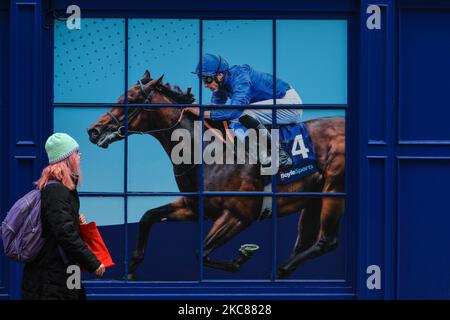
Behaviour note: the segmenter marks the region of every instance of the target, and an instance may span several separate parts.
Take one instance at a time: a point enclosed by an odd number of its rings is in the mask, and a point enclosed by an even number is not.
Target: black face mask
[[[72,174],[72,181],[74,182],[75,186],[75,188],[78,184],[79,179],[79,175],[74,174],[73,176]]]

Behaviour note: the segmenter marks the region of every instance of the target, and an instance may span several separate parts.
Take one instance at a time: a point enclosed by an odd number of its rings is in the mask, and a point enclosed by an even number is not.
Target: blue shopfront
[[[445,1],[394,0],[390,1],[303,1],[202,3],[177,1],[125,1],[5,0],[0,5],[0,69],[1,150],[0,219],[17,199],[30,189],[47,162],[43,143],[52,132],[67,132],[79,142],[82,153],[83,180],[79,190],[82,214],[96,222],[115,263],[101,279],[85,273],[84,284],[91,299],[450,299],[449,212],[444,202],[448,190],[446,186],[450,171],[450,129],[448,125],[450,80],[450,4]],[[332,184],[341,181],[335,189],[325,182],[302,188],[279,186],[275,174],[264,189],[243,188],[247,178],[240,170],[228,177],[230,186],[238,175],[243,182],[237,190],[213,180],[203,158],[192,173],[199,185],[192,190],[184,188],[163,139],[152,133],[165,119],[151,118],[152,131],[135,124],[147,115],[160,115],[191,106],[183,99],[167,104],[134,100],[133,88],[146,90],[146,84],[164,75],[161,85],[173,96],[185,96],[190,89],[206,130],[215,123],[205,119],[206,112],[228,106],[213,105],[211,92],[193,72],[205,53],[220,55],[231,65],[245,65],[285,81],[300,97],[299,103],[285,107],[291,110],[302,110],[302,123],[327,123],[333,119],[342,124],[342,130],[326,128],[342,148],[332,144],[326,149],[328,162],[340,157]],[[259,204],[258,210],[268,209],[272,214],[264,219],[255,219],[244,229],[215,246],[210,259],[225,261],[239,256],[242,244],[257,251],[237,269],[228,269],[202,257],[225,216],[214,217],[210,209],[218,203]],[[298,236],[318,229],[309,237],[314,240],[337,211],[340,215],[337,224],[337,248],[298,266],[288,277],[280,277],[280,269],[303,240]],[[20,299],[22,265],[8,261],[1,252],[0,259],[0,298]],[[153,217],[170,203],[190,207],[182,212],[196,212],[193,219],[162,216],[144,227],[146,213]],[[105,121],[123,121],[122,131],[94,140],[91,129]],[[234,105],[239,110],[277,110],[276,81],[270,83],[273,93],[266,105]],[[140,242],[146,249],[137,269],[133,254]],[[307,207],[287,209],[294,202],[307,203]],[[80,9],[80,19],[67,18]],[[314,145],[319,162],[322,151]],[[137,113],[154,109],[167,111]],[[319,172],[321,179],[330,173]]]

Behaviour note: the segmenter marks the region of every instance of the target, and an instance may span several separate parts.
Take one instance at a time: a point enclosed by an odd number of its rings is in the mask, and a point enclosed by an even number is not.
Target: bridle
[[[128,133],[145,134],[166,131],[171,130],[178,126],[182,119],[185,109],[183,108],[177,121],[172,125],[166,128],[149,130],[147,131],[142,131],[128,130]],[[140,88],[140,92],[144,98],[144,104],[150,103],[158,90],[157,90],[156,86],[152,88],[148,94],[145,91],[144,86],[141,80],[138,80],[139,88]],[[117,133],[122,138],[126,136],[125,129],[125,122],[121,123],[109,110],[107,114],[116,125],[118,126]],[[128,117],[128,123],[130,123],[136,116],[142,112],[153,112],[158,111],[153,108],[137,107],[131,113]]]

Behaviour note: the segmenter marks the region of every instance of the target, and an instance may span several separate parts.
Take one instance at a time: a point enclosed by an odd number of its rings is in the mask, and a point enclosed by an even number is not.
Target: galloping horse
[[[279,217],[301,212],[298,224],[298,233],[291,257],[278,270],[278,277],[287,277],[300,265],[307,261],[320,256],[336,248],[340,220],[343,216],[345,201],[343,197],[317,197],[307,198],[295,196],[282,196],[277,198],[277,213]],[[236,271],[251,257],[251,250],[242,250],[236,259],[228,261],[213,260],[210,256],[212,252],[248,227],[259,218],[263,201],[262,197],[213,195],[204,198],[204,217],[213,220],[213,224],[204,241],[203,260],[205,266],[232,272]],[[304,122],[312,140],[317,159],[318,171],[298,181],[278,186],[278,192],[344,192],[345,146],[345,121],[341,117],[316,119]],[[128,117],[128,134],[145,133],[152,135],[159,141],[169,157],[175,142],[171,141],[172,132],[179,127],[193,133],[195,116],[183,111],[183,107],[168,107],[130,107]],[[136,269],[143,260],[150,229],[153,224],[163,221],[198,221],[198,197],[184,196],[169,204],[146,211],[140,220],[137,245],[130,263],[128,279],[135,280]],[[252,192],[264,190],[264,180],[260,173],[260,164],[204,164],[204,191]],[[127,90],[128,102],[135,104],[188,104],[194,101],[190,91],[184,93],[178,88],[173,91],[169,84],[164,85],[161,78],[153,80],[147,70],[140,81]],[[103,148],[116,141],[124,139],[125,112],[123,108],[113,107],[87,130],[91,142]],[[199,192],[198,164],[173,164],[175,178],[181,192]],[[125,97],[121,96],[117,102],[124,103]],[[223,131],[219,124],[213,123],[217,129]]]

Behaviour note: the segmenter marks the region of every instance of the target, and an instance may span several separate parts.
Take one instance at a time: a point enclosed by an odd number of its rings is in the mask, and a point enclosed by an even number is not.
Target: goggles
[[[215,79],[215,77],[207,76],[203,76],[201,77],[202,81],[206,84],[209,84],[213,82]]]

